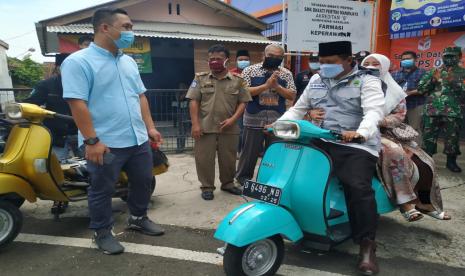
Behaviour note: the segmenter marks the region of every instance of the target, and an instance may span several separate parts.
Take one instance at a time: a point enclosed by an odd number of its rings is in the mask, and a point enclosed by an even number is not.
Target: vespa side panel
[[[397,209],[398,208],[394,205],[392,203],[389,199],[381,182],[376,178],[374,178],[372,182],[372,187],[375,192],[375,198],[376,198],[378,214],[385,214],[393,211]]]
[[[303,236],[299,226],[291,214],[287,210],[282,207],[262,202],[249,202],[238,207],[232,211],[225,217],[216,230],[214,237],[217,239],[236,246],[241,247],[249,244],[278,234],[282,235],[287,239],[293,242],[300,240]]]
[[[23,179],[13,175],[9,174],[0,173],[0,195],[11,193],[15,193],[22,197],[30,202],[36,202],[36,197],[35,193],[30,184]]]
[[[326,235],[326,229],[324,207],[324,199],[325,191],[331,169],[331,162],[323,152],[308,145],[288,142],[278,142],[271,145],[266,152],[261,164],[257,178],[257,182],[262,183],[283,189],[280,205],[287,207],[290,211],[304,232],[322,236]]]

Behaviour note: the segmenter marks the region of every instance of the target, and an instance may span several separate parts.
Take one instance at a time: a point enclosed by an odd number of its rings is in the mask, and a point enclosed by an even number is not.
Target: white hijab
[[[389,72],[390,64],[390,60],[386,56],[379,54],[371,54],[364,58],[361,64],[363,65],[366,60],[371,57],[379,61],[380,65],[379,72],[380,70],[380,79],[387,85],[387,89],[385,97],[385,114],[387,115],[391,113],[403,99],[407,97],[407,94],[403,90],[392,77]]]

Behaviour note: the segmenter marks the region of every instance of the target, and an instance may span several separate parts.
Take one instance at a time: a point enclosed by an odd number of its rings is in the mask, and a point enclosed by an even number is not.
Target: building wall
[[[274,6],[277,5],[282,4],[282,0],[269,0],[263,1],[243,0],[229,0],[230,4],[235,7],[248,13],[254,13],[259,12]]]
[[[152,62],[153,72],[150,74],[141,74],[143,81],[147,89],[176,89],[181,87],[181,84],[189,86],[195,73],[209,71],[208,62],[208,48],[215,44],[224,44],[230,51],[231,55],[229,65],[230,68],[235,67],[236,52],[240,49],[245,49],[249,50],[252,64],[261,62],[264,49],[267,44],[242,43],[211,41],[197,41],[177,39],[167,39],[151,38]]]
[[[0,46],[0,88],[11,88],[12,86],[12,82],[11,78],[9,74],[8,67],[7,59],[6,50],[4,47]]]
[[[235,67],[235,62],[236,54],[237,50],[244,49],[249,50],[251,57],[251,65],[262,61],[263,51],[267,44],[231,43],[223,43],[230,51],[231,55],[229,64],[230,68]],[[194,41],[194,67],[196,73],[200,72],[209,71],[207,59],[208,59],[208,47],[221,42],[209,41]]]
[[[229,27],[250,28],[250,26],[234,18],[216,11],[196,1],[186,0],[182,1],[160,0],[155,1],[147,1],[125,8],[125,9],[134,21],[146,21],[167,22],[192,24]],[[169,14],[169,3],[172,3],[172,14]],[[180,4],[180,15],[177,15],[177,4]]]

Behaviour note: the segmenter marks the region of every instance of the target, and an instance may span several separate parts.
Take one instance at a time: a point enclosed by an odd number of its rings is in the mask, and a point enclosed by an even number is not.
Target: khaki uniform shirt
[[[205,133],[220,133],[220,123],[225,120],[233,116],[239,104],[251,101],[251,97],[245,80],[239,76],[228,73],[223,79],[217,79],[211,72],[204,72],[202,73],[197,73],[187,93],[186,97],[199,102],[199,117],[202,130]],[[239,134],[239,128],[237,124],[225,130],[221,133],[230,134]]]

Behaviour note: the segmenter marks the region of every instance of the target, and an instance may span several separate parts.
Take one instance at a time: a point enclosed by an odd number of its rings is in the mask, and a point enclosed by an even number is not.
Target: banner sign
[[[418,59],[418,66],[427,70],[439,67],[442,65],[442,53],[445,47],[456,46],[461,47],[465,51],[465,32],[451,32],[432,36],[410,38],[394,40],[391,43],[391,54],[392,70],[397,70],[401,67],[399,65],[402,53],[409,50],[417,53]],[[462,60],[462,65],[465,65],[465,53]]]
[[[292,1],[288,1],[288,22],[287,35],[288,49],[292,51],[309,51],[313,52],[318,51],[318,45],[320,42],[341,41],[345,40],[353,42],[352,43],[354,53],[362,50],[370,50],[372,29],[373,13],[373,6],[369,3],[356,2],[344,0],[296,0]]]
[[[72,53],[76,51],[80,50],[78,43],[78,39],[82,36],[89,36],[86,34],[84,35],[58,35],[59,43],[59,52],[62,53]]]
[[[138,66],[140,73],[152,73],[152,64],[151,55],[150,38],[136,37],[135,41],[131,47],[123,50],[125,54],[131,56],[136,62]],[[59,34],[59,53],[72,53],[76,51],[80,50],[78,43],[78,39],[83,35],[63,35]]]
[[[413,37],[422,35],[422,30],[428,29],[443,28],[465,25],[465,0],[392,0],[390,16],[390,27],[391,39],[395,39]]]
[[[123,49],[124,53],[132,57],[136,62],[138,66],[140,73],[152,73],[152,64],[151,55],[150,38],[144,38],[136,37],[135,41],[130,48]]]

